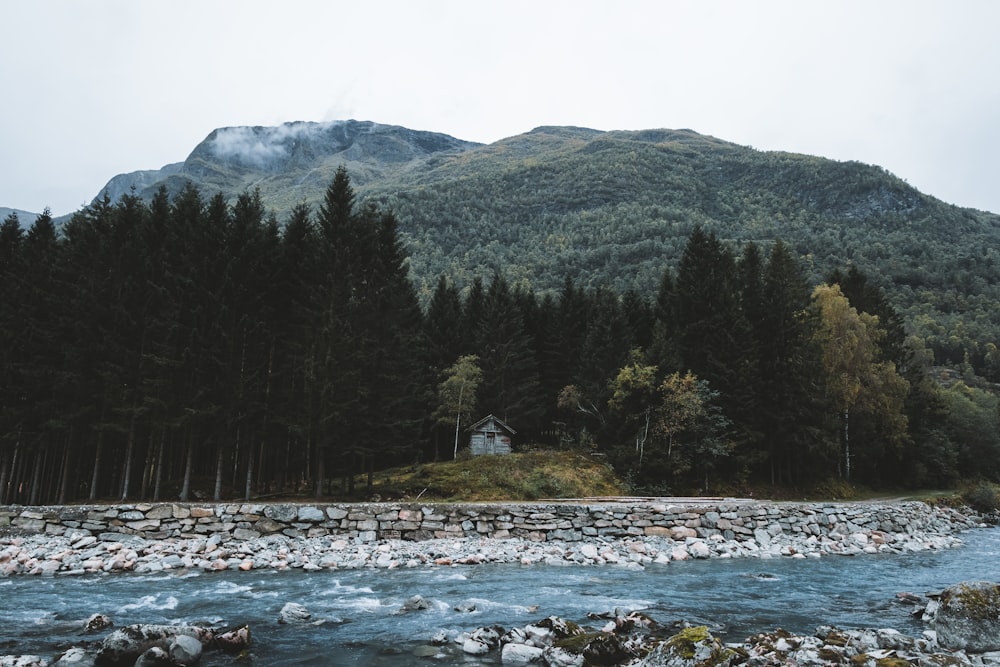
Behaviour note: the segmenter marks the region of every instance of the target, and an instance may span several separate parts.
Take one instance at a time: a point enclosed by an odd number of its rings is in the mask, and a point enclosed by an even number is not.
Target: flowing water
[[[779,627],[804,634],[825,623],[845,628],[890,627],[917,636],[924,627],[909,614],[914,608],[896,601],[897,592],[926,593],[965,580],[1000,580],[1000,529],[966,532],[962,548],[938,552],[811,559],[750,559],[674,562],[637,571],[615,566],[486,565],[384,570],[330,571],[175,572],[152,575],[125,574],[42,578],[20,576],[0,580],[0,654],[39,654],[50,658],[69,646],[91,644],[104,635],[81,635],[82,623],[94,612],[109,614],[118,626],[134,623],[206,623],[218,627],[250,624],[254,643],[249,664],[273,667],[308,665],[461,665],[498,663],[499,659],[467,659],[456,645],[434,659],[416,657],[412,651],[441,630],[454,634],[488,625],[521,626],[551,615],[593,626],[586,613],[640,609],[662,623],[683,620],[708,624],[716,635],[732,640]],[[321,625],[293,626],[277,624],[278,612],[287,601],[305,605]],[[407,599],[418,594],[430,603],[430,609],[399,613]],[[207,652],[201,664],[210,666],[234,664],[230,656]],[[454,610],[462,605],[476,607],[473,612]]]

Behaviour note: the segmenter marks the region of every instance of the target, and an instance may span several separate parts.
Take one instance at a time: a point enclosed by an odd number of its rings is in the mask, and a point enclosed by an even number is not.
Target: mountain
[[[10,214],[15,213],[17,214],[20,224],[24,228],[28,228],[38,215],[38,213],[29,212],[24,210],[5,207],[0,207],[0,220],[7,218]]]
[[[886,290],[915,333],[945,361],[962,362],[966,354],[981,362],[993,354],[1000,373],[1000,355],[993,342],[1000,338],[1000,215],[952,206],[924,194],[880,167],[792,153],[760,151],[688,130],[601,131],[575,127],[543,127],[487,145],[395,126],[350,120],[327,123],[296,122],[274,127],[234,127],[215,130],[182,162],[157,171],[118,175],[105,188],[113,200],[133,187],[145,198],[164,185],[173,194],[190,180],[208,197],[219,190],[229,199],[249,188],[259,188],[263,201],[283,221],[291,207],[301,202],[317,205],[338,166],[346,165],[359,196],[371,198],[396,210],[411,256],[411,274],[425,296],[442,273],[450,275],[460,286],[502,269],[511,283],[529,285],[540,291],[557,289],[567,275],[583,286],[607,285],[654,295],[663,269],[677,262],[691,230],[700,225],[738,248],[750,240],[767,246],[779,237],[796,251],[814,282],[853,262]]]
[[[370,183],[392,181],[410,170],[425,168],[431,158],[456,154],[481,146],[445,135],[368,122],[350,120],[321,123],[295,122],[273,127],[227,127],[214,130],[195,148],[184,162],[167,165],[159,170],[134,172],[115,176],[102,190],[114,200],[134,187],[140,196],[148,199],[162,184],[174,195],[190,180],[209,195],[219,191],[232,197],[249,188],[259,188],[265,202],[280,215],[302,201],[315,202],[319,200],[340,165],[346,166],[356,187],[363,188]]]

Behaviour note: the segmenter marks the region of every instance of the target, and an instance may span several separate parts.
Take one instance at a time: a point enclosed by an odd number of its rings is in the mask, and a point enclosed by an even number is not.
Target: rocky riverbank
[[[915,614],[923,614],[929,628],[916,638],[891,629],[843,629],[821,625],[812,635],[798,635],[778,629],[753,635],[737,642],[722,642],[706,627],[679,623],[664,625],[642,612],[615,610],[589,614],[583,625],[553,615],[522,626],[507,628],[494,624],[462,632],[440,630],[393,648],[415,660],[457,664],[544,665],[548,667],[584,667],[591,664],[612,667],[755,667],[800,666],[900,667],[919,666],[994,667],[1000,663],[1000,583],[970,582],[952,586],[929,600],[906,594],[897,597],[915,606]],[[233,665],[252,660],[254,645],[249,626],[227,630],[185,625],[132,625],[112,630],[102,638],[84,642],[55,657],[53,663],[38,655],[0,656],[0,667],[95,666],[176,667],[198,663],[204,650],[231,654]],[[275,623],[319,627],[323,621],[314,621],[305,606],[293,603],[284,605]],[[104,615],[93,615],[82,631],[87,634],[108,630],[114,623]],[[399,613],[419,614],[431,607],[419,595],[409,600]]]
[[[41,575],[127,572],[145,573],[176,569],[237,570],[298,568],[304,570],[470,565],[484,563],[616,565],[635,568],[678,560],[710,558],[777,557],[812,558],[824,556],[911,552],[951,548],[961,543],[960,533],[980,524],[976,516],[917,502],[886,504],[815,504],[734,502],[675,504],[631,501],[586,504],[448,505],[403,506],[398,504],[334,505],[119,505],[110,507],[0,508],[0,575]]]

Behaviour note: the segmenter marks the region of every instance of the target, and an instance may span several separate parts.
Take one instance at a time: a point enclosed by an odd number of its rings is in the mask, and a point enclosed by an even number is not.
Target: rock
[[[84,632],[90,633],[104,630],[113,626],[111,618],[104,614],[97,613],[92,615],[86,622],[84,626]]]
[[[699,540],[688,545],[687,549],[691,556],[697,559],[706,559],[711,556],[711,552],[708,546],[704,542]]]
[[[303,522],[319,523],[327,519],[327,515],[321,510],[312,506],[303,506],[298,509],[298,521]]]
[[[1000,651],[1000,584],[991,582],[980,581],[978,582],[964,582],[948,588],[941,595],[940,604],[932,622],[932,628],[936,631],[938,642],[944,647],[955,650],[963,649],[971,652],[980,653]]]
[[[196,664],[200,660],[203,648],[201,642],[192,637],[184,635],[179,635],[169,644],[168,653],[172,664],[184,667],[189,667]]]
[[[301,604],[289,602],[284,605],[279,613],[278,622],[282,624],[304,624],[310,622],[312,616],[308,609]]]
[[[18,656],[0,656],[0,667],[47,667],[48,664],[46,660],[38,656],[30,655],[22,655]]]
[[[584,667],[584,656],[581,654],[576,654],[560,647],[548,647],[543,650],[543,658],[544,662],[547,667]]]
[[[430,603],[426,601],[421,595],[415,595],[407,600],[400,611],[402,613],[413,611],[426,610],[430,608]]]
[[[489,652],[490,648],[486,643],[470,638],[465,639],[462,646],[463,652],[470,655],[484,655]]]
[[[468,600],[470,601],[464,601],[454,606],[454,611],[462,613],[471,613],[477,611],[477,606],[474,601]]]
[[[67,650],[52,663],[52,667],[94,667],[95,663],[95,657],[86,651],[86,649],[79,647],[74,647]]]
[[[501,664],[520,665],[541,663],[543,658],[543,649],[523,644],[509,643],[504,645],[501,654]]]
[[[430,645],[421,645],[414,648],[411,653],[416,657],[421,658],[435,657],[441,653],[440,648]]]
[[[484,643],[490,648],[496,648],[500,643],[501,638],[505,633],[504,628],[497,626],[479,628],[473,631],[470,635],[471,639]]]
[[[168,652],[162,648],[158,647],[151,647],[141,654],[135,662],[133,667],[171,667],[172,664]]]
[[[214,634],[210,629],[193,626],[169,625],[151,625],[130,625],[113,631],[102,641],[96,662],[102,665],[130,665],[151,648],[161,648],[164,654],[176,636],[184,635],[193,637],[203,644],[211,642]],[[151,655],[148,660],[158,659],[155,655]],[[150,661],[150,665],[157,664]]]
[[[216,634],[214,642],[214,646],[228,653],[238,653],[248,648],[251,642],[251,633],[249,627],[245,625],[240,627],[220,634]]]
[[[685,629],[657,645],[642,661],[638,663],[638,667],[693,667],[697,665],[712,665],[716,667],[729,664],[732,657],[736,655],[734,651],[723,646],[719,640],[712,636],[705,625]]]

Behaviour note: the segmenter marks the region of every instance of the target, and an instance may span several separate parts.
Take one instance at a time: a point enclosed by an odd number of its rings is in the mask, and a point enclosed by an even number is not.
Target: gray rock
[[[407,600],[400,611],[405,612],[422,610],[426,610],[430,608],[430,603],[426,601],[421,595],[415,595]]]
[[[184,635],[178,635],[171,643],[168,650],[169,657],[173,664],[183,667],[188,667],[194,665],[200,660],[203,648],[201,642],[192,637]]]
[[[104,630],[113,626],[113,622],[110,617],[104,614],[97,613],[92,615],[86,622],[84,626],[84,631],[88,633],[100,631]]]
[[[544,664],[548,667],[583,667],[585,660],[583,654],[575,654],[559,647],[548,647],[543,650],[543,656]]]
[[[193,637],[203,644],[211,642],[214,634],[210,629],[193,626],[169,625],[151,625],[130,625],[113,631],[102,642],[97,657],[97,663],[104,665],[130,665],[151,648],[158,648],[163,650],[164,655],[175,638],[182,635]],[[156,655],[150,655],[149,660],[159,659]],[[157,664],[150,661],[150,665]]]
[[[543,649],[523,644],[509,643],[504,645],[501,654],[501,663],[505,665],[521,665],[541,663],[543,659]]]
[[[980,653],[1000,651],[1000,584],[991,582],[980,581],[978,582],[964,582],[948,588],[942,593],[939,606],[932,622],[932,628],[936,631],[938,642],[944,647],[955,650],[963,649],[971,652]]]
[[[94,667],[95,663],[95,657],[83,648],[79,647],[73,647],[66,651],[52,663],[52,667]]]
[[[249,627],[245,625],[238,628],[216,635],[214,645],[218,648],[229,653],[238,653],[249,647],[251,640],[251,633]]]
[[[38,656],[30,655],[21,655],[17,656],[0,656],[0,667],[47,667],[48,663],[45,659]]]
[[[141,654],[134,663],[134,667],[172,667],[172,665],[168,652],[162,648],[155,646],[148,649]]]
[[[464,640],[462,647],[463,652],[470,655],[484,655],[489,652],[490,648],[487,644],[483,642],[470,637]]]
[[[307,522],[318,523],[324,521],[327,517],[323,511],[313,506],[305,506],[298,509],[298,521],[303,522]]]
[[[309,623],[312,616],[308,609],[301,604],[289,602],[284,605],[279,613],[278,622],[282,624],[300,624]]]

